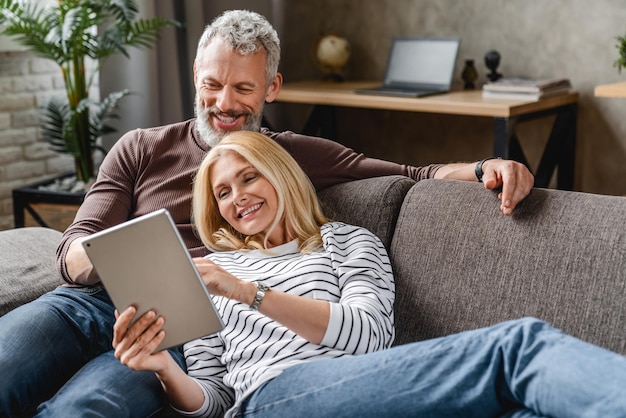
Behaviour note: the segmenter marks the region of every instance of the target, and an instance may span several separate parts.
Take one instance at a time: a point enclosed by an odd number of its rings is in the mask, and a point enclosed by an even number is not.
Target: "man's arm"
[[[515,161],[498,159],[491,159],[485,161],[482,166],[482,170],[483,174],[482,178],[485,188],[490,189],[503,188],[498,197],[501,201],[500,208],[505,215],[511,215],[516,206],[529,194],[534,184],[534,177],[525,165]],[[457,163],[445,165],[440,168],[435,174],[434,178],[441,179],[450,179],[470,181],[478,181],[475,170],[477,163]]]
[[[63,278],[68,284],[93,285],[98,283],[99,279],[80,243],[89,235],[129,219],[130,214],[132,190],[133,186],[131,164],[122,157],[129,153],[119,152],[117,145],[106,157],[100,168],[97,181],[92,187],[80,207],[72,225],[67,228],[57,249],[57,267]]]
[[[409,177],[416,181],[433,177],[442,164],[434,164],[423,167],[415,167],[368,157],[334,141],[321,138],[287,132],[277,133],[263,129],[262,133],[272,138],[290,153],[309,177],[317,191],[318,190],[343,182],[375,177],[393,175],[401,175]]]
[[[311,180],[317,190],[339,183],[354,180],[389,175],[405,175],[417,181],[429,178],[477,181],[475,171],[476,163],[433,164],[422,167],[415,167],[367,157],[333,141],[289,132],[277,133],[265,129],[261,131],[274,139],[280,144],[295,158]],[[501,209],[504,214],[510,215],[516,206],[530,191],[534,183],[534,177],[523,164],[509,160],[493,160],[486,161],[483,165],[483,181],[487,189],[503,188],[499,197],[502,201]]]
[[[65,265],[67,273],[73,283],[85,285],[92,285],[98,283],[100,280],[88,257],[81,244],[81,243],[86,237],[80,237],[71,242],[65,257]]]

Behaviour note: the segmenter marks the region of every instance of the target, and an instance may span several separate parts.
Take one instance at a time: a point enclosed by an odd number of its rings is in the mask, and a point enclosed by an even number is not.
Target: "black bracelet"
[[[482,169],[484,162],[494,159],[500,159],[496,157],[488,157],[478,162],[475,167],[475,174],[478,181],[478,182],[482,182],[483,173],[483,169]]]

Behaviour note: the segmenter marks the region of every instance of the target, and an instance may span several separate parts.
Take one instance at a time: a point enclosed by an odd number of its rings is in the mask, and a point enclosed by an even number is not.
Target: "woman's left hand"
[[[208,259],[204,258],[194,258],[193,260],[202,278],[210,293],[215,295],[222,296],[242,302],[250,304],[254,298],[256,291],[255,286],[251,283],[242,281]]]

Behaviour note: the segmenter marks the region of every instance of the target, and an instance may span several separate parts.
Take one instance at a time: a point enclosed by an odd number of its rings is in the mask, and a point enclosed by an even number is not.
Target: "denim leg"
[[[85,366],[66,384],[62,387],[52,399],[40,405],[36,417],[97,417],[108,418],[135,417],[140,418],[154,416],[168,406],[169,402],[156,375],[152,372],[144,371],[133,371],[122,364],[114,356],[114,352],[110,350],[92,360]],[[179,365],[184,364],[184,358],[181,347],[169,350],[172,355]]]
[[[81,289],[58,288],[35,300],[13,310],[0,318],[0,368],[2,375],[0,382],[0,416],[3,417],[29,409],[53,394],[78,370],[93,357],[110,348],[112,335],[113,309],[105,292],[100,292],[96,289]]]
[[[538,415],[534,412],[530,410],[524,408],[520,408],[512,411],[510,411],[499,417],[500,418],[540,418],[543,416],[539,415]]]
[[[159,383],[153,373],[147,380],[144,373],[132,372],[113,357],[111,346],[114,308],[106,292],[100,289],[59,288],[0,317],[0,417],[7,417],[31,409],[52,396],[54,400],[41,406],[42,415],[51,414],[57,404],[69,408],[54,416],[85,416],[83,412],[70,413],[71,405],[85,404],[106,405],[107,401],[112,405],[121,397],[132,398],[134,386],[145,387],[145,380]],[[141,404],[140,409],[148,408],[155,411],[165,407],[162,388],[153,384],[145,389],[155,391],[151,399],[159,399],[153,406]],[[169,350],[177,362],[184,368],[184,359],[181,348]],[[113,413],[107,416],[123,417],[123,413]],[[133,416],[141,416],[141,412]]]
[[[374,417],[387,416],[402,417],[421,416],[452,417],[475,417],[498,416],[514,410],[528,409],[523,416],[581,417],[626,417],[626,358],[565,335],[542,322],[534,319],[522,319],[432,340],[410,344],[371,354],[318,361],[292,367],[260,388],[245,401],[242,416],[253,417],[292,416]]]

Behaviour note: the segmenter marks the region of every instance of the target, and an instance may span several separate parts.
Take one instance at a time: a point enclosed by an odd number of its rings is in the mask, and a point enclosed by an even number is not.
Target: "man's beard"
[[[215,113],[223,113],[214,107],[206,108],[200,108],[196,99],[195,107],[196,127],[198,132],[202,140],[207,144],[212,147],[218,144],[229,131],[221,132],[215,129],[209,122],[210,116]],[[242,130],[259,131],[261,127],[262,115],[262,106],[261,109],[258,113],[252,113],[244,114],[245,120],[244,124],[241,129]],[[232,117],[240,116],[241,115],[232,113],[226,113]]]

